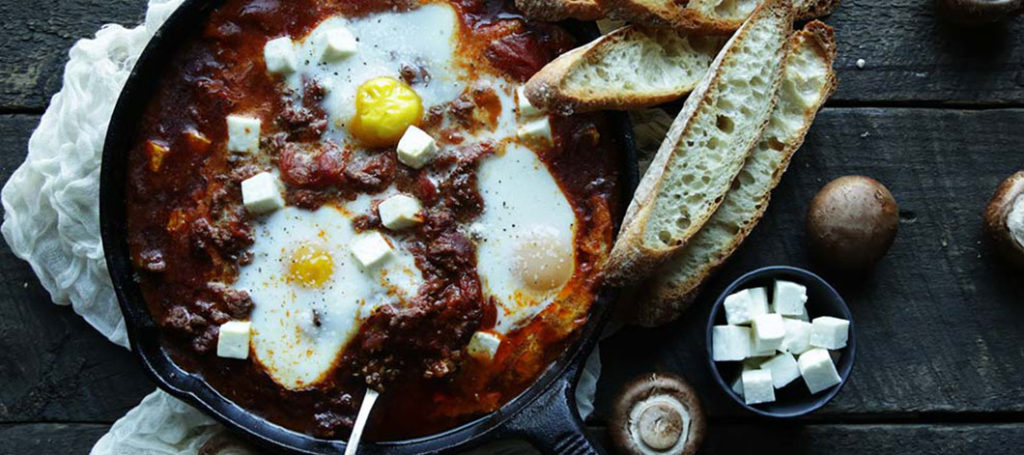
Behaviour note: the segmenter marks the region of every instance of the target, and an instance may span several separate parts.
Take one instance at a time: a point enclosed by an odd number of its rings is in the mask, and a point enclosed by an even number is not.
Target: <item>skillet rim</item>
[[[128,154],[137,136],[137,122],[156,88],[165,57],[179,49],[177,37],[184,36],[203,24],[209,13],[223,4],[225,0],[184,0],[152,37],[125,82],[112,114],[104,144],[100,180],[100,227],[106,263],[124,320],[131,348],[147,374],[162,390],[200,410],[236,433],[246,435],[265,448],[299,454],[340,453],[347,445],[342,439],[322,439],[276,425],[224,397],[200,377],[178,367],[162,347],[160,330],[151,316],[138,286],[127,243],[125,199]],[[578,373],[578,368],[596,343],[596,339],[611,313],[610,308],[617,297],[617,291],[606,286],[600,290],[591,306],[588,319],[565,350],[527,389],[495,411],[453,428],[434,434],[411,439],[361,444],[360,453],[398,454],[427,452],[448,452],[481,444],[501,433],[510,421],[567,377]],[[624,212],[638,181],[638,170],[631,123],[625,112],[609,112],[620,155],[620,186],[623,191],[620,210]],[[560,25],[581,41],[588,41],[600,35],[594,22],[562,21]]]

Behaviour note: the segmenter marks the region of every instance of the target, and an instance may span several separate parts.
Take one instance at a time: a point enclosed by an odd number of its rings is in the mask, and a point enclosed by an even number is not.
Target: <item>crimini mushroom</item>
[[[996,250],[1000,252],[1007,261],[1019,267],[1024,268],[1024,171],[1019,171],[1006,179],[998,186],[994,195],[986,208],[984,215],[984,221],[987,232]]]
[[[844,176],[830,182],[812,199],[807,218],[807,230],[812,254],[816,260],[822,264],[838,270],[855,270],[868,268],[873,265],[886,253],[893,242],[898,228],[899,208],[892,195],[885,186],[872,178],[861,176]]]
[[[689,455],[695,453],[702,443],[705,431],[705,418],[699,401],[692,387],[675,374],[655,373],[642,376],[627,384],[616,399],[608,430],[615,445],[621,453],[631,455]]]
[[[965,25],[978,25],[996,22],[1021,14],[1024,10],[1024,0],[937,0],[938,11],[946,20]]]

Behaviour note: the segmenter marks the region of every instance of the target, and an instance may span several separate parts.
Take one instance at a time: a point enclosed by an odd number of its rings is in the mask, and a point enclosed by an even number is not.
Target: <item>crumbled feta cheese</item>
[[[812,346],[830,349],[840,349],[845,347],[847,343],[849,327],[849,321],[837,318],[826,316],[815,318],[811,324],[810,343]]]
[[[261,132],[261,121],[257,118],[235,115],[230,115],[226,118],[228,133],[228,148],[230,152],[252,153],[259,151],[259,143]]]
[[[357,42],[351,31],[343,27],[339,27],[326,32],[324,37],[322,57],[322,61],[337,61],[355,54],[357,50]]]
[[[520,126],[517,131],[517,135],[521,140],[533,142],[543,142],[550,143],[552,140],[551,126],[548,117],[543,117],[528,122]]]
[[[754,344],[754,350],[758,353],[777,350],[780,346],[785,335],[785,328],[782,317],[777,314],[763,314],[755,317],[752,324],[752,329]]]
[[[766,299],[762,300],[755,296],[754,290],[748,289],[731,294],[727,297],[723,303],[728,324],[737,325],[748,324],[752,322],[754,317],[768,312],[767,303]]]
[[[536,117],[545,114],[545,111],[533,105],[525,95],[524,86],[519,86],[516,90],[517,107],[521,118]]]
[[[279,181],[276,176],[268,172],[262,172],[245,180],[241,184],[241,188],[244,205],[248,212],[254,215],[269,213],[279,209],[286,205],[281,193],[282,189]]]
[[[246,321],[227,321],[219,327],[219,331],[217,347],[217,354],[219,357],[236,359],[248,359],[250,342],[250,322]]]
[[[712,356],[714,361],[741,361],[749,355],[751,334],[750,328],[727,325],[723,326],[714,326],[712,330]]]
[[[797,362],[793,355],[788,353],[784,353],[776,356],[761,364],[760,369],[771,370],[774,387],[777,389],[784,387],[799,377],[800,373]]]
[[[811,393],[814,394],[840,383],[841,379],[827,350],[819,348],[815,348],[801,354],[798,360],[798,366],[801,374]]]
[[[420,169],[431,161],[437,153],[436,141],[428,134],[416,126],[409,126],[405,132],[399,142],[396,149],[399,162],[415,169]]]
[[[394,230],[402,230],[417,225],[423,221],[419,213],[422,207],[417,199],[403,194],[398,194],[388,198],[378,205],[378,211],[382,224],[389,229]]]
[[[390,244],[386,238],[378,232],[372,232],[360,236],[350,247],[352,254],[364,268],[372,268],[381,265],[392,256],[393,250]]]
[[[502,340],[500,335],[495,333],[482,331],[476,331],[473,335],[467,347],[467,353],[472,356],[477,358],[481,358],[489,360],[493,359],[497,352]]]
[[[268,71],[274,73],[289,74],[295,71],[298,67],[297,57],[295,51],[295,45],[287,36],[267,41],[264,48],[264,57],[266,65]]]
[[[779,350],[783,352],[787,352],[796,355],[802,354],[811,348],[810,342],[811,324],[807,322],[793,319],[784,319],[785,335]]]
[[[774,389],[771,371],[763,369],[757,370],[750,370],[742,372],[741,379],[744,399],[746,404],[755,404],[775,401]]]
[[[805,304],[807,300],[806,287],[792,282],[779,280],[775,282],[772,305],[775,312],[781,315],[786,315],[795,316],[804,312]]]

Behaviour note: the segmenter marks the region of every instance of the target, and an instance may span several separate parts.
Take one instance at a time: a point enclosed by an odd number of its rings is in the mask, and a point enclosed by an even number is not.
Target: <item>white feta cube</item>
[[[533,105],[525,95],[524,86],[519,86],[516,90],[517,105],[520,117],[522,118],[535,117],[545,114],[545,111]]]
[[[765,314],[771,312],[769,301],[767,294],[767,289],[763,287],[753,288],[749,289],[749,294],[755,314]]]
[[[810,342],[811,324],[807,322],[799,320],[785,318],[784,323],[786,333],[779,350],[796,355],[802,354],[811,348]]]
[[[419,169],[423,167],[433,159],[437,151],[436,142],[431,136],[416,126],[410,126],[406,130],[399,142],[396,149],[399,162],[415,169]]]
[[[279,209],[285,206],[285,202],[282,195],[282,187],[277,177],[268,172],[262,172],[245,180],[241,184],[243,203],[246,209],[250,214],[257,215],[269,213]]]
[[[361,235],[350,247],[351,253],[364,268],[373,268],[384,264],[393,254],[393,248],[386,238],[378,232],[372,232],[370,233]]]
[[[348,57],[356,53],[357,49],[357,41],[351,31],[343,27],[339,27],[326,32],[323,38],[323,43],[322,60],[328,62],[337,61]]]
[[[261,123],[260,119],[252,117],[236,115],[229,115],[226,119],[228,134],[228,148],[229,152],[252,153],[258,151],[261,132]]]
[[[757,370],[749,370],[742,373],[741,379],[743,391],[743,396],[746,404],[754,404],[771,402],[775,401],[774,389],[771,370],[759,369]]]
[[[750,342],[751,332],[749,328],[729,325],[722,326],[714,326],[712,330],[712,358],[716,361],[740,361],[748,357],[751,344]]]
[[[781,315],[789,315],[794,316],[799,315],[805,311],[805,305],[807,301],[806,287],[790,281],[779,280],[775,282],[772,302],[774,311]]]
[[[812,395],[840,383],[841,379],[827,350],[820,348],[814,348],[800,355],[798,361],[798,365],[800,372]]]
[[[467,348],[467,353],[471,356],[478,358],[489,360],[493,359],[497,352],[502,340],[501,335],[495,333],[483,331],[478,331],[473,334]]]
[[[412,197],[402,194],[397,194],[386,199],[378,205],[378,211],[382,224],[389,229],[394,230],[402,230],[416,225],[424,221],[419,214],[422,208],[419,201]]]
[[[298,59],[295,50],[295,46],[291,39],[287,37],[281,37],[269,41],[265,44],[264,51],[264,57],[267,69],[270,73],[289,74],[295,71],[298,67]]]
[[[236,359],[246,359],[249,354],[251,327],[250,322],[246,321],[228,321],[220,326],[217,345],[217,354],[219,357]]]
[[[529,121],[519,127],[517,131],[517,135],[521,140],[530,142],[549,143],[552,141],[552,132],[550,122],[547,116]]]
[[[813,346],[828,349],[840,349],[845,347],[848,339],[849,325],[849,321],[837,318],[826,316],[816,318],[811,322],[810,344]]]
[[[772,358],[761,364],[760,369],[771,370],[773,383],[776,389],[782,388],[789,384],[800,376],[800,371],[795,357],[791,354],[787,353],[783,353]]]
[[[796,315],[783,315],[784,318],[798,320],[806,322],[811,322],[805,306],[800,314]],[[771,312],[775,312],[773,305]]]
[[[746,289],[727,296],[723,304],[726,314],[727,324],[738,325],[748,324],[752,322],[754,317],[768,312],[767,300],[761,300],[755,296],[754,290]]]
[[[780,347],[785,335],[785,328],[783,318],[777,314],[770,313],[756,316],[753,321],[752,326],[753,341],[754,343],[753,349],[756,353],[760,353],[777,350]]]

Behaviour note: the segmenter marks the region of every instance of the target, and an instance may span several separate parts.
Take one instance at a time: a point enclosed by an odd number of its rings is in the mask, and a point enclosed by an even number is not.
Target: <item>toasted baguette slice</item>
[[[611,17],[642,25],[656,27],[669,27],[682,31],[709,34],[729,34],[736,30],[758,5],[761,0],[596,0],[603,11]]]
[[[532,104],[567,115],[572,113],[609,109],[633,109],[652,106],[680,98],[694,89],[727,39],[717,36],[691,35],[664,28],[645,28],[625,26],[599,38],[592,42],[562,55],[547,65],[532,77],[525,86],[525,94]]]
[[[822,22],[812,21],[792,37],[780,96],[768,126],[718,210],[690,242],[642,286],[631,318],[633,322],[649,326],[660,325],[675,319],[690,305],[705,279],[735,251],[760,220],[768,205],[771,192],[787,168],[794,153],[801,145],[818,111],[835,89],[837,82],[832,66],[836,56],[836,45],[833,30]]]
[[[840,0],[794,0],[793,5],[796,15],[796,19],[801,21],[814,19],[830,15],[840,5]]]
[[[781,82],[793,17],[790,0],[768,0],[752,14],[748,20],[728,42],[712,64],[705,76],[688,98],[641,182],[627,211],[623,226],[605,268],[605,276],[610,284],[626,285],[645,279],[682,247],[703,225],[719,205],[752,149],[757,143],[773,109]]]
[[[559,21],[571,18],[584,21],[592,21],[604,17],[604,13],[595,0],[515,0],[515,4],[522,13],[530,18],[545,21]]]

